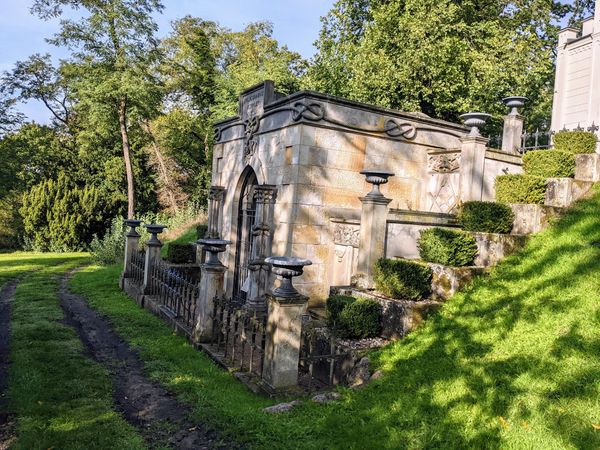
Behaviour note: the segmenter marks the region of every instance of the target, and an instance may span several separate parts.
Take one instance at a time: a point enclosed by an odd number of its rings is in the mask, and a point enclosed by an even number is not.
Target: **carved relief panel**
[[[428,155],[428,163],[427,165],[429,177],[428,186],[428,210],[433,212],[448,213],[454,213],[458,205],[460,194],[459,186],[460,168],[460,160],[461,156],[459,152],[454,152],[450,153],[440,153]]]

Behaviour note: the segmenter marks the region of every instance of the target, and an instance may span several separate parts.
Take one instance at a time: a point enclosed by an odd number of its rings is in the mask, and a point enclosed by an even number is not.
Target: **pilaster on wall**
[[[485,157],[487,145],[489,140],[481,136],[475,136],[469,135],[461,139],[461,155],[460,178],[460,199],[462,202],[469,201],[481,201],[483,197],[484,185],[484,177]]]
[[[565,28],[559,32],[558,41],[556,67],[555,79],[551,128],[554,131],[559,131],[564,125],[565,94],[567,82],[568,51],[565,46],[569,41],[577,37],[578,30],[574,28]]]

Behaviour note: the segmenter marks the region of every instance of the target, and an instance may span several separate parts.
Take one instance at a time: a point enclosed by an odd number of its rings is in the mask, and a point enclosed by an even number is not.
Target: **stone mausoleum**
[[[506,103],[514,108],[505,118],[503,149],[488,148],[488,140],[480,135],[477,126],[484,123],[485,115],[475,113],[467,115],[466,126],[434,119],[419,113],[405,113],[309,91],[302,91],[286,96],[277,93],[273,82],[267,81],[244,91],[240,96],[238,116],[216,124],[216,143],[214,147],[209,212],[209,237],[231,241],[224,254],[226,294],[259,309],[265,307],[265,295],[273,280],[266,258],[272,255],[301,257],[313,261],[294,284],[301,293],[310,297],[311,306],[322,305],[332,286],[350,285],[352,278],[371,285],[373,264],[380,257],[418,258],[417,241],[421,229],[432,226],[454,226],[454,214],[462,201],[494,199],[494,180],[497,175],[521,172],[522,161],[518,151],[523,121],[514,105],[521,106],[521,100]]]

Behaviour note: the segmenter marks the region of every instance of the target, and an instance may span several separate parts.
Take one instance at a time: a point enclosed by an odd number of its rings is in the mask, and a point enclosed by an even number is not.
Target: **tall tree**
[[[160,101],[160,96],[153,70],[160,55],[155,37],[157,26],[151,15],[163,9],[160,0],[34,0],[32,11],[44,20],[61,16],[64,7],[86,11],[88,15],[76,20],[62,18],[61,31],[48,41],[54,45],[67,47],[73,50],[70,72],[73,87],[80,103],[86,108],[91,120],[105,120],[108,114],[116,118],[121,140],[127,183],[128,217],[133,217],[135,212],[135,196],[134,173],[131,157],[132,151],[129,128],[132,117],[147,118],[156,114]]]
[[[568,5],[552,0],[505,0],[497,2],[484,2],[473,0],[338,0],[325,19],[318,45],[319,50],[306,81],[308,87],[321,88],[358,100],[410,111],[420,111],[434,117],[456,121],[460,113],[476,108],[500,115],[504,110],[498,99],[507,95],[525,95],[531,98],[528,115],[531,123],[547,120],[552,94],[552,82],[554,74],[554,53],[558,23],[571,10]]]

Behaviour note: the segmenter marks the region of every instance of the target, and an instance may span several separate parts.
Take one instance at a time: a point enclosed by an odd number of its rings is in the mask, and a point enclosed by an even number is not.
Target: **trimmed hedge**
[[[597,138],[594,133],[585,131],[560,131],[554,135],[553,142],[555,150],[564,151],[576,154],[595,153],[597,142]]]
[[[496,201],[503,203],[528,204],[543,204],[545,199],[546,183],[546,178],[522,174],[510,174],[498,176],[495,181],[496,197]]]
[[[523,157],[524,166],[523,167],[524,171],[527,175],[538,176],[546,178],[567,177],[573,177],[575,174],[575,158],[573,153],[556,150],[539,150],[527,152]]]
[[[194,244],[171,243],[170,242],[168,246],[166,260],[172,263],[181,264],[194,263],[196,260],[196,249]]]
[[[471,265],[477,255],[477,248],[475,238],[469,233],[462,231],[435,227],[421,231],[418,246],[421,258],[428,262],[442,264],[448,266],[458,267]]]
[[[340,318],[340,325],[344,332],[346,337],[353,338],[370,338],[379,336],[381,329],[381,307],[379,303],[372,299],[360,298],[349,304],[341,311]]]
[[[205,224],[201,224],[196,226],[196,233],[197,239],[201,239],[205,238],[206,235],[208,230],[208,226]]]
[[[337,295],[333,295],[328,298],[326,304],[327,322],[328,326],[332,328],[336,328],[341,313],[344,308],[348,305],[356,301],[356,298],[351,296]]]
[[[393,260],[381,258],[377,261],[374,274],[376,289],[388,297],[413,300],[418,300],[428,295],[431,289],[432,269],[426,265],[419,262],[401,259]]]
[[[469,201],[462,204],[458,216],[458,222],[463,229],[467,231],[491,233],[509,233],[512,229],[514,217],[514,213],[510,207],[504,203],[477,201]]]

